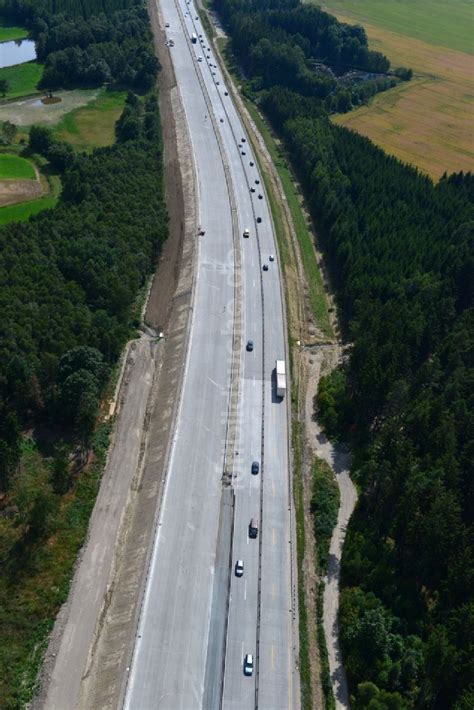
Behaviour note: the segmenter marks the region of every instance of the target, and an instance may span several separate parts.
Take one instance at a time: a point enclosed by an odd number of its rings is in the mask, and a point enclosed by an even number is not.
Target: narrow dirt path
[[[324,598],[323,623],[328,655],[330,673],[337,710],[345,710],[349,708],[348,686],[339,643],[339,633],[338,620],[340,569],[343,546],[348,523],[357,501],[357,491],[349,476],[350,460],[348,453],[340,446],[330,442],[318,423],[313,417],[313,400],[317,390],[322,368],[332,369],[340,357],[340,349],[338,345],[333,348],[316,348],[314,353],[308,350],[307,359],[311,367],[307,385],[305,419],[309,445],[315,455],[328,463],[334,471],[340,492],[340,504],[337,521],[331,540],[327,575],[324,580]]]

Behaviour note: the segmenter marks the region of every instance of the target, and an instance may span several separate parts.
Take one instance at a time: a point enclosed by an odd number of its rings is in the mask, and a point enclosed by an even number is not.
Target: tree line
[[[152,93],[143,103],[130,93],[122,117],[117,124],[117,142],[114,146],[95,150],[91,155],[74,155],[69,146],[54,140],[46,127],[32,127],[29,150],[40,153],[62,168],[63,190],[57,208],[41,213],[27,222],[10,224],[0,229],[0,422],[0,490],[7,491],[20,457],[21,430],[27,422],[42,420],[65,425],[86,445],[91,436],[107,372],[118,356],[130,332],[130,310],[138,290],[152,271],[166,234],[166,217],[162,186],[162,151],[156,98]]]
[[[96,87],[107,83],[143,92],[149,91],[153,85],[160,65],[153,52],[149,23],[146,9],[141,2],[114,0],[104,3],[85,0],[79,4],[82,12],[74,11],[75,2],[38,3],[31,0],[4,0],[4,5],[0,7],[0,13],[29,28],[31,35],[35,41],[38,60],[46,64],[39,87],[49,90],[77,87]]]
[[[352,473],[361,490],[359,502],[350,524],[343,555],[340,633],[352,704],[356,710],[468,709],[474,707],[472,680],[474,676],[474,533],[473,524],[474,480],[472,458],[474,447],[474,317],[473,300],[474,278],[473,175],[461,173],[443,177],[438,184],[379,149],[367,139],[328,121],[328,111],[352,104],[352,98],[331,90],[331,78],[311,75],[309,59],[324,57],[375,71],[386,68],[383,57],[369,51],[363,29],[345,27],[315,7],[287,0],[221,1],[215,2],[231,38],[233,51],[244,71],[253,95],[280,137],[301,183],[337,293],[343,327],[352,346],[348,363],[321,381],[316,412],[330,435],[350,442],[353,454]]]

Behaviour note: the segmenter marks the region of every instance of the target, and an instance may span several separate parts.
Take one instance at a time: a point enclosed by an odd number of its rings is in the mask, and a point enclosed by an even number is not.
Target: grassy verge
[[[53,623],[60,606],[67,597],[73,567],[78,552],[84,541],[91,513],[100,483],[100,477],[105,460],[111,424],[107,423],[98,427],[93,444],[94,458],[88,468],[77,474],[72,489],[64,496],[57,496],[51,488],[52,460],[44,458],[32,440],[24,440],[21,462],[14,489],[10,493],[11,503],[22,510],[22,525],[14,525],[9,517],[0,520],[2,547],[0,554],[3,562],[0,580],[1,637],[0,650],[0,695],[3,707],[10,709],[22,707],[30,700],[35,688],[36,677]]]
[[[315,459],[312,468],[312,487],[311,510],[313,516],[317,558],[317,567],[320,578],[326,574],[332,533],[337,521],[340,499],[340,492],[332,470],[326,462],[320,459]],[[335,710],[335,702],[329,668],[328,656],[323,624],[324,596],[324,581],[319,581],[317,595],[317,640],[320,658],[320,672],[321,684],[325,699],[326,710]]]
[[[332,683],[330,673],[328,655],[323,623],[324,601],[324,582],[320,581],[318,585],[317,596],[317,640],[320,658],[320,672],[321,684],[325,700],[325,710],[335,710],[336,706],[332,687]]]
[[[56,137],[61,140],[65,140],[79,150],[92,150],[93,148],[111,145],[115,139],[114,127],[123,109],[126,96],[126,91],[108,91],[103,89],[95,99],[85,106],[76,109],[66,114],[54,130]]]
[[[302,710],[309,710],[313,707],[312,698],[311,671],[309,652],[309,640],[308,615],[305,600],[304,581],[304,569],[303,565],[305,554],[305,544],[304,497],[302,476],[301,423],[293,420],[292,424],[293,462],[294,493],[296,520],[297,552],[298,594],[299,626],[299,667],[301,690],[301,704]]]
[[[9,23],[7,19],[3,18],[0,18],[0,42],[4,42],[19,39],[23,39],[28,37],[28,32],[25,28],[19,27]]]
[[[0,154],[0,179],[35,179],[36,175],[35,171],[31,163],[24,158],[13,154]]]
[[[6,79],[9,85],[9,89],[5,98],[10,99],[16,98],[33,94],[38,91],[37,86],[43,72],[43,65],[36,62],[29,62],[24,64],[0,69],[0,79]]]

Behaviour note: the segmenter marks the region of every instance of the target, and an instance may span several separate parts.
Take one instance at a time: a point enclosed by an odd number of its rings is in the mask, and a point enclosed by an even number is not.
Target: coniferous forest
[[[388,70],[387,58],[369,49],[363,28],[345,26],[316,7],[291,0],[216,0],[215,4],[230,36],[232,53],[244,73],[244,90],[260,107],[282,139],[291,164],[301,182],[336,290],[343,328],[351,347],[348,363],[321,381],[316,412],[330,436],[350,442],[353,458],[352,475],[360,490],[358,505],[350,524],[343,557],[340,620],[341,645],[354,709],[394,709],[467,710],[474,707],[474,482],[472,456],[474,449],[474,211],[474,180],[471,174],[445,175],[438,184],[383,152],[365,138],[330,123],[328,113],[344,109],[350,99],[331,80],[313,71],[316,61],[335,61],[371,71]]]

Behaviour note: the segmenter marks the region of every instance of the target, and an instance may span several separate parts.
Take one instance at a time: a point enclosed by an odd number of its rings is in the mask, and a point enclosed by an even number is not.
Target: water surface
[[[36,59],[36,54],[35,43],[31,40],[26,39],[22,40],[16,40],[0,43],[0,68],[8,67],[28,62]]]

